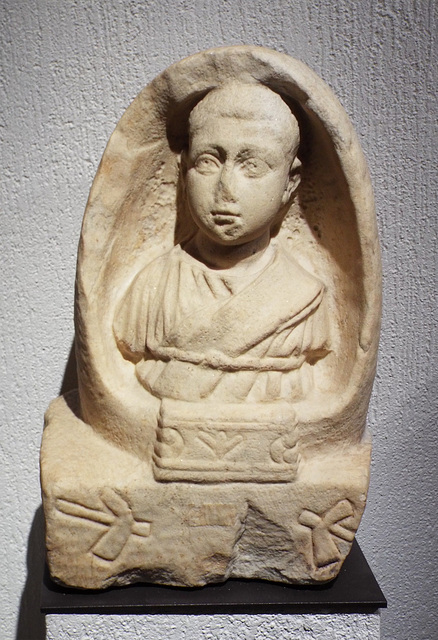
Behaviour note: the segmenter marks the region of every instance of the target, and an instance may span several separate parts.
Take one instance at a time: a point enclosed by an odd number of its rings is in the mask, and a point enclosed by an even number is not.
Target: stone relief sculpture
[[[336,576],[349,550],[364,508],[369,477],[370,442],[364,425],[375,368],[380,316],[380,266],[372,193],[365,161],[348,117],[326,85],[302,63],[264,48],[240,46],[206,51],[173,65],[142,91],[124,115],[111,138],[94,181],[84,219],[78,259],[76,307],[76,341],[79,389],[54,401],[47,412],[41,457],[49,568],[55,580],[77,587],[95,588],[141,580],[192,587],[233,577],[260,578],[296,583],[319,583]]]

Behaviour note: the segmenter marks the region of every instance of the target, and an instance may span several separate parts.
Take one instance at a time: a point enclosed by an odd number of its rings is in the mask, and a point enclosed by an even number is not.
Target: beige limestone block
[[[42,482],[49,568],[55,580],[76,587],[97,588],[143,580],[172,585],[197,586],[237,576],[306,584],[334,579],[348,553],[365,506],[371,449],[364,423],[375,370],[380,318],[380,264],[371,186],[363,154],[348,117],[327,86],[301,62],[263,48],[241,46],[205,51],[170,67],[139,94],[120,121],[109,142],[90,193],[79,247],[76,306],[76,338],[79,390],[53,402],[47,413],[41,456]]]

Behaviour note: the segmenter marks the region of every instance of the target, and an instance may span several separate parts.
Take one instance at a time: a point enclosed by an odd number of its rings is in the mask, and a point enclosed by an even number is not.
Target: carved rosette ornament
[[[240,46],[210,50],[180,61],[162,73],[134,100],[112,134],[92,187],[84,219],[78,259],[76,306],[76,349],[79,389],[53,401],[47,412],[41,456],[48,564],[54,580],[74,587],[99,588],[141,580],[193,587],[234,577],[269,579],[300,584],[324,582],[335,577],[348,553],[365,506],[369,477],[370,441],[364,424],[375,371],[380,317],[380,262],[371,186],[366,164],[350,121],[329,88],[301,62],[264,48]]]

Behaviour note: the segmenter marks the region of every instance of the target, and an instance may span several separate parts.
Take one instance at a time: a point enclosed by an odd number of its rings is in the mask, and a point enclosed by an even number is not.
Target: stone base
[[[230,482],[226,483],[175,481],[160,482],[154,477],[151,462],[144,461],[112,445],[75,416],[62,397],[52,405],[42,444],[42,481],[48,563],[53,580],[75,587],[94,589],[140,581],[180,586],[201,586],[210,582],[220,582],[230,578],[253,578],[302,584],[325,582],[336,577],[349,551],[365,505],[371,446],[364,444],[335,451],[330,455],[301,457],[295,479],[289,482]]]
[[[78,615],[66,614],[60,615],[54,614],[46,616],[47,640],[79,640],[85,637],[91,637],[95,640],[107,640],[112,637],[121,640],[143,640],[147,638],[162,638],[168,640],[184,640],[188,638],[204,639],[263,640],[279,639],[310,640],[332,640],[339,638],[346,640],[380,640],[380,616],[377,612],[364,614],[255,614],[185,615],[116,615],[86,614]]]

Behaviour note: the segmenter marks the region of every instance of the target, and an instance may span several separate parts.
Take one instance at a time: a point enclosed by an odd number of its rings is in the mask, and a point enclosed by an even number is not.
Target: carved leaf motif
[[[213,434],[208,432],[202,431],[198,434],[197,438],[204,444],[214,453],[216,458],[222,459],[228,453],[234,449],[243,442],[243,435],[227,435],[224,430]]]
[[[92,546],[91,550],[94,555],[108,561],[113,561],[119,556],[131,535],[146,537],[150,535],[150,522],[135,519],[127,501],[112,489],[106,488],[102,491],[101,498],[103,505],[102,509],[91,508],[78,502],[61,498],[57,500],[57,509],[67,515],[84,520],[104,525],[107,529]]]
[[[309,527],[312,531],[312,546],[315,565],[319,568],[340,560],[340,552],[332,536],[342,539],[349,542],[353,541],[355,533],[355,526],[353,520],[354,513],[352,504],[346,499],[340,501],[323,514],[319,515],[313,511],[305,510],[300,514],[298,521],[304,526]]]

